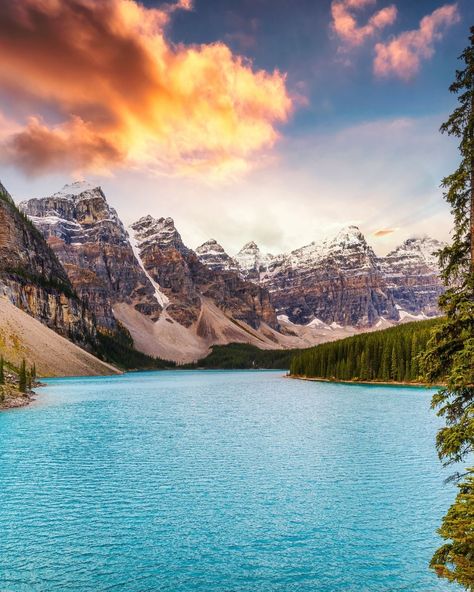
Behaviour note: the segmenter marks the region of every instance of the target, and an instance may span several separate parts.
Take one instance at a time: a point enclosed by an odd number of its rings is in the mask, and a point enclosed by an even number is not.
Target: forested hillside
[[[196,368],[217,369],[289,369],[292,357],[304,350],[262,350],[250,344],[237,343],[234,343],[222,346],[213,346],[210,354],[206,357],[193,364],[184,365],[180,367],[192,369]]]
[[[410,323],[375,332],[362,334],[337,341],[320,345],[300,353],[293,357],[290,368],[291,375],[328,379],[395,382],[415,382],[422,381],[419,357],[425,350],[433,328],[438,323],[439,319]]]

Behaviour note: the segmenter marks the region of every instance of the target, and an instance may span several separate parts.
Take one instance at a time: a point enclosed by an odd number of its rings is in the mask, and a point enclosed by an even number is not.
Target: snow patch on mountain
[[[95,191],[101,187],[96,186],[85,180],[83,181],[76,181],[70,184],[66,184],[62,189],[52,195],[51,197],[65,197],[67,198],[80,196],[82,194],[87,192],[90,193]]]
[[[239,272],[239,266],[235,259],[229,256],[221,245],[214,239],[210,239],[195,249],[195,252],[202,263],[212,270],[223,271],[228,271]]]
[[[156,300],[164,311],[169,303],[169,298],[162,292],[160,287],[158,283],[154,280],[146,269],[141,258],[140,253],[140,249],[138,241],[133,234],[133,229],[130,228],[129,242],[138,263],[155,290],[154,295]]]

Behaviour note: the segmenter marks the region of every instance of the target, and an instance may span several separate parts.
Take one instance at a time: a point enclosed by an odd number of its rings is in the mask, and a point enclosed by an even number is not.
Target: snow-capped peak
[[[221,245],[214,239],[210,239],[198,247],[197,247],[195,251],[202,263],[211,269],[216,270],[229,270],[237,272],[238,270],[238,266],[235,260],[229,256]]]
[[[345,247],[352,247],[366,244],[366,240],[364,236],[358,227],[354,225],[350,225],[345,227],[344,227],[338,231],[334,238],[326,242],[332,245],[337,244],[341,245]]]
[[[137,222],[133,223],[130,227],[137,241],[140,248],[154,244],[162,248],[174,248],[178,250],[186,250],[180,235],[175,226],[174,221],[171,217],[157,219],[150,215],[147,215],[140,218]]]
[[[224,248],[214,239],[210,239],[201,245],[196,248],[196,253],[201,254],[212,252],[221,253],[225,253]]]
[[[97,185],[93,185],[87,181],[76,181],[72,183],[64,185],[64,187],[58,192],[54,193],[52,197],[76,197],[84,193],[89,192],[93,192],[101,189]]]
[[[401,258],[406,259],[417,260],[424,263],[428,266],[436,269],[438,265],[438,257],[436,254],[439,250],[443,248],[444,244],[438,240],[428,237],[411,237],[403,242],[402,244],[387,255],[386,260],[392,260]]]
[[[252,253],[252,254],[261,252],[258,246],[254,241],[250,241],[243,246],[239,252],[238,255],[243,255],[247,254]]]
[[[265,254],[261,252],[258,246],[254,241],[250,241],[242,247],[235,257],[235,259],[244,278],[254,281],[260,281],[260,273],[268,273],[268,267],[273,258],[271,254]]]

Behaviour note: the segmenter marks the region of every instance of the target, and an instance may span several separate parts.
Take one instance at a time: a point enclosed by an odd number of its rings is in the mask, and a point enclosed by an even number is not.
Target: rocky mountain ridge
[[[151,277],[158,285],[168,300],[167,312],[174,320],[187,327],[198,321],[203,298],[208,298],[222,310],[229,313],[235,320],[242,321],[256,329],[264,322],[274,328],[278,327],[275,311],[271,305],[268,293],[265,289],[242,279],[231,269],[222,267],[218,270],[204,264],[195,252],[185,246],[171,218],[154,219],[150,216],[146,216],[131,225],[137,244],[140,258]]]
[[[93,313],[98,327],[104,331],[117,331],[117,323],[113,311],[114,304],[118,302],[126,302],[134,306],[139,311],[155,320],[159,317],[162,308],[155,296],[155,289],[136,258],[129,240],[128,234],[114,209],[110,207],[100,187],[95,187],[87,183],[77,182],[48,197],[31,199],[20,203],[20,208],[41,232],[65,269],[70,281],[81,298]]]
[[[51,196],[24,202],[19,206],[45,238],[66,272],[66,279],[82,301],[84,308],[91,311],[98,330],[113,333],[123,326],[131,333],[136,347],[145,353],[178,361],[193,361],[206,354],[210,345],[234,342],[249,342],[264,348],[308,346],[356,332],[375,329],[412,318],[423,318],[437,313],[436,300],[442,289],[432,252],[439,243],[425,239],[409,240],[385,258],[378,258],[359,229],[354,226],[347,227],[331,238],[310,244],[286,254],[274,255],[262,253],[255,242],[247,243],[233,258],[213,239],[194,250],[185,245],[172,218],[143,216],[127,230],[99,187],[83,183],[72,183]]]
[[[288,253],[275,256],[262,253],[255,242],[247,243],[234,258],[230,257],[220,245],[214,252],[220,255],[212,260],[215,269],[233,266],[237,268],[241,276],[268,288],[278,314],[285,316],[293,323],[307,324],[317,319],[327,324],[336,323],[343,325],[372,326],[380,320],[397,322],[406,318],[423,318],[438,314],[437,301],[443,289],[439,276],[437,257],[433,254],[443,246],[441,242],[428,238],[409,239],[385,257],[377,257],[358,227],[350,226],[341,230],[332,238],[312,243]],[[209,257],[205,243],[196,250],[203,262]]]
[[[82,301],[85,309],[90,310],[99,331],[114,334],[127,329],[142,352],[179,361],[192,361],[206,354],[211,344],[235,341],[249,341],[268,346],[279,342],[270,331],[278,329],[278,320],[266,289],[243,279],[233,270],[215,271],[203,264],[195,253],[184,244],[171,218],[154,218],[145,215],[127,231],[113,208],[109,206],[102,189],[79,181],[50,196],[26,201],[19,205],[33,226],[41,233],[61,263],[71,285]],[[259,333],[261,329],[269,330],[271,338]],[[180,352],[184,347],[185,342],[189,344],[188,352]]]

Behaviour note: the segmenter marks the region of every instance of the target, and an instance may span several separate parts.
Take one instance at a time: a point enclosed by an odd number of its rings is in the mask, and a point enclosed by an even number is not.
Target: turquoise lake
[[[281,372],[235,371],[131,373],[114,377],[50,380],[32,407],[0,413],[0,588],[1,592],[106,591],[203,591],[432,592],[458,589],[436,578],[426,566],[439,541],[436,530],[457,489],[442,482],[449,474],[440,466],[433,441],[440,423],[430,408],[431,391],[425,389],[316,383],[284,379]]]

